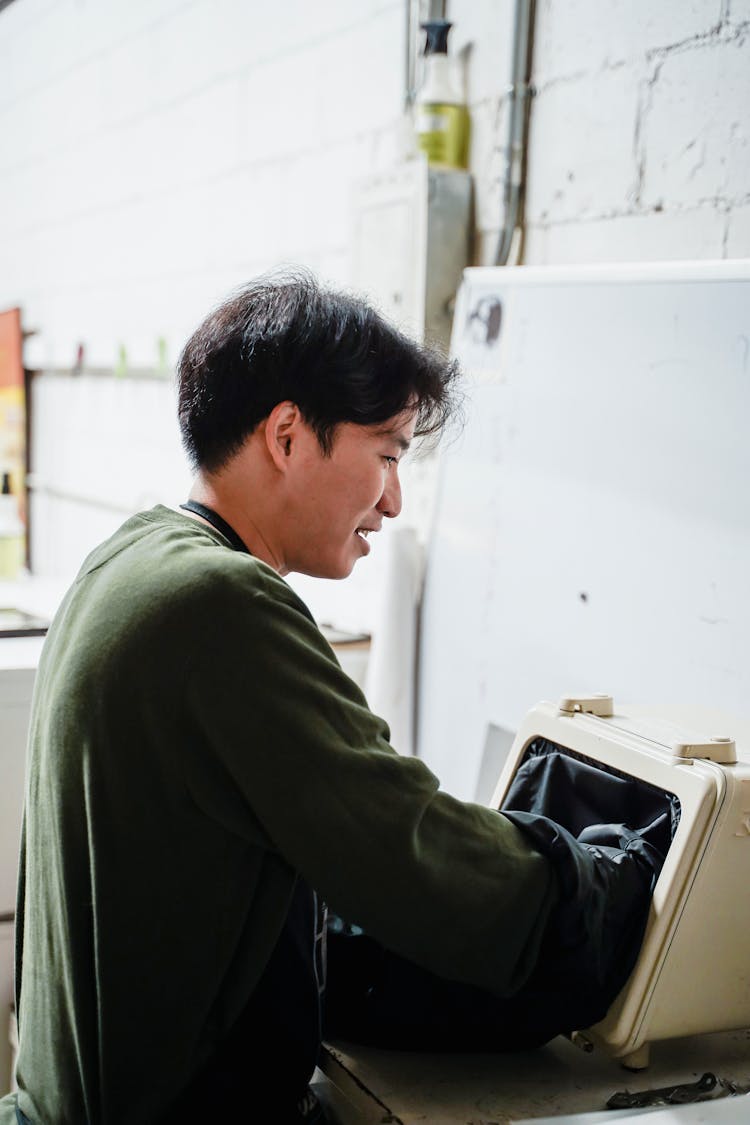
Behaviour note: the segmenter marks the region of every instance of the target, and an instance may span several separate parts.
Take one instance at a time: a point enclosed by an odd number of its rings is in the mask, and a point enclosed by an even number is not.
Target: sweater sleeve
[[[267,576],[250,591],[239,591],[232,581],[223,582],[204,603],[201,634],[186,682],[186,716],[200,741],[200,751],[219,760],[227,787],[239,792],[248,808],[248,839],[261,825],[270,847],[313,885],[339,914],[358,924],[391,949],[434,972],[505,995],[519,989],[535,965],[548,916],[558,897],[552,866],[503,814],[449,797],[423,761],[399,756],[388,743],[388,725],[370,712],[359,688],[347,677],[301,601],[280,578]]]

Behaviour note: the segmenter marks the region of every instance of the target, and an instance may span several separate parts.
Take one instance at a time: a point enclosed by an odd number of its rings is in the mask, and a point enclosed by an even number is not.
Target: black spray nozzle
[[[448,35],[453,23],[446,20],[438,19],[423,22],[419,25],[426,33],[426,40],[424,50],[424,55],[441,54],[447,54],[448,48]]]

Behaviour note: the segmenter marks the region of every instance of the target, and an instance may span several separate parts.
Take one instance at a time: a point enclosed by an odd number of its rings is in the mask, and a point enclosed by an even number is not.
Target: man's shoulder
[[[285,581],[270,566],[247,554],[233,549],[219,533],[178,512],[160,506],[132,517],[87,557],[67,598],[70,621],[91,623],[97,629],[106,620],[110,636],[117,625],[130,630],[136,624],[150,631],[193,621],[197,625],[218,620],[230,621],[253,612],[253,606],[278,605],[312,620],[307,607]]]
[[[280,576],[264,563],[250,555],[234,549],[220,533],[175,510],[160,505],[130,517],[112,536],[97,547],[83,563],[76,582],[81,585],[96,577],[112,582],[133,581],[137,586],[178,587],[184,583],[197,588],[236,584],[245,589],[257,585],[266,590],[284,591],[290,589]]]
[[[227,552],[228,544],[220,534],[175,510],[162,505],[158,505],[152,509],[139,512],[128,518],[112,535],[97,546],[83,562],[78,577],[78,582],[103,569],[116,573],[119,566],[139,567],[144,574],[155,572],[156,566],[177,569],[206,563],[211,556],[204,552],[211,552],[217,559]],[[223,546],[225,551],[216,551]]]

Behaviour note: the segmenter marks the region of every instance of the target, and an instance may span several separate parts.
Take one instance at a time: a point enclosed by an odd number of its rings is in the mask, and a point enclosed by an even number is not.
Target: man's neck
[[[253,556],[266,563],[280,574],[286,573],[275,550],[263,530],[265,522],[256,504],[249,498],[247,488],[239,489],[231,474],[222,474],[215,477],[205,474],[199,474],[191,488],[189,499],[209,508],[231,527]],[[198,521],[211,525],[210,521],[193,512],[185,513]]]

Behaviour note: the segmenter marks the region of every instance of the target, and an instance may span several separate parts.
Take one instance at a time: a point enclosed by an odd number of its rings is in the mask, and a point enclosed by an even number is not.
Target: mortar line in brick
[[[47,6],[40,11],[30,14],[25,11],[23,19],[26,21],[21,24],[20,30],[25,32],[29,29],[34,27],[49,16],[50,11],[54,9],[57,0],[48,0]],[[14,11],[18,12],[18,8]]]
[[[288,57],[294,57],[346,36],[366,26],[399,6],[398,0],[387,0],[362,19],[353,21],[332,31],[320,33],[292,46],[273,51],[215,75],[201,84],[176,97],[159,102],[156,106],[137,113],[109,127],[114,129],[130,124],[137,124],[160,110],[175,108],[185,102],[204,93],[212,87],[243,76],[258,68]],[[205,0],[185,0],[180,7],[155,19],[151,24],[87,56],[46,82],[41,83],[8,102],[0,105],[0,116],[19,102],[52,87],[79,70],[144,36],[185,10],[207,1]]]
[[[240,161],[225,169],[205,174],[188,181],[181,179],[173,184],[134,193],[115,200],[109,199],[94,206],[66,213],[25,228],[18,228],[19,234],[48,230],[92,216],[113,213],[138,204],[166,198],[175,199],[195,189],[222,182],[242,173],[253,170],[258,171],[278,166],[281,171],[284,167],[306,157],[331,155],[338,150],[344,150],[360,140],[374,140],[375,131],[367,131],[338,137],[328,145],[311,144],[305,148],[280,156]]]
[[[582,70],[565,75],[558,75],[546,80],[541,80],[535,76],[533,84],[537,95],[541,94],[558,87],[572,84],[590,77],[591,72]]]
[[[112,126],[104,128],[98,127],[80,135],[73,141],[61,143],[55,146],[46,146],[44,150],[14,164],[4,165],[0,162],[0,172],[7,175],[25,171],[54,162],[60,154],[74,154],[79,150],[85,150],[103,134],[123,130],[137,124],[142,119],[154,119],[155,113],[144,113]],[[229,167],[228,171],[243,170],[253,167],[263,168],[276,163],[315,153],[323,154],[343,145],[368,137],[383,134],[397,127],[401,119],[400,112],[390,120],[366,129],[361,129],[343,136],[339,134],[334,141],[312,143],[303,149],[296,149],[291,152],[250,161],[239,159]],[[215,176],[222,177],[226,171],[215,173],[205,183]]]
[[[750,194],[730,201],[715,197],[704,198],[695,203],[684,205],[675,205],[665,208],[657,205],[638,209],[614,209],[594,215],[576,215],[547,222],[530,222],[528,226],[538,230],[548,231],[557,227],[592,224],[632,218],[646,218],[660,215],[666,218],[686,215],[698,211],[713,212],[720,211],[730,215],[736,208],[746,206],[750,201]]]
[[[54,86],[76,72],[150,33],[155,29],[186,10],[205,0],[185,0],[178,7],[160,15],[147,25],[100,49],[93,51],[48,80],[31,87],[5,104],[0,104],[0,115],[19,103]]]
[[[39,293],[47,296],[75,292],[80,293],[101,291],[103,285],[115,290],[127,288],[135,283],[154,282],[165,282],[185,278],[184,267],[176,266],[172,269],[124,276],[114,275],[87,280],[62,283],[52,283],[39,289]],[[257,259],[258,265],[253,265],[253,259],[237,259],[215,265],[196,265],[191,270],[191,277],[203,276],[230,271],[238,272],[249,268],[258,273],[263,269],[262,263],[269,261],[268,257]],[[313,245],[305,247],[300,247],[297,253],[309,258],[315,255],[339,255],[345,252],[337,245]]]

